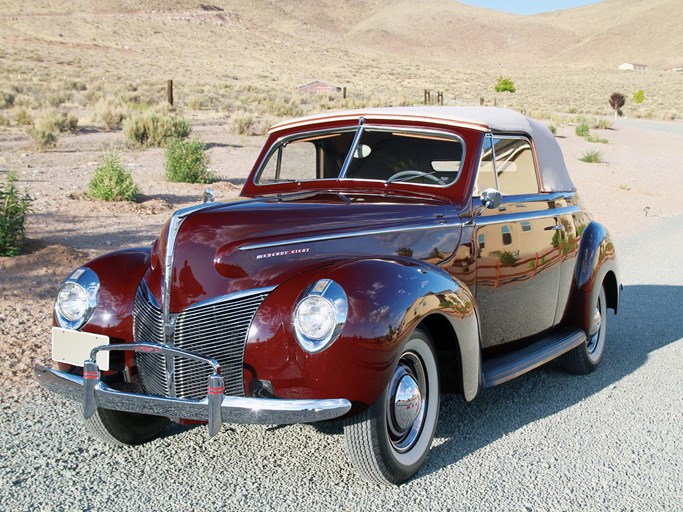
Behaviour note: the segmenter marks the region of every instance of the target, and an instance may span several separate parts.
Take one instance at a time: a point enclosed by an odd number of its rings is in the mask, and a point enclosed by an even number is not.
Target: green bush
[[[94,198],[106,201],[134,201],[137,193],[137,188],[130,173],[123,168],[120,159],[117,155],[108,155],[96,170],[88,186],[89,195]]]
[[[162,116],[152,113],[146,114],[126,119],[123,124],[123,129],[125,138],[136,145],[144,147],[163,147],[169,139],[179,138],[186,138],[191,133],[191,127],[188,121],[181,117]]]
[[[209,157],[205,152],[205,143],[200,140],[191,140],[173,139],[168,142],[166,150],[166,170],[167,178],[173,182],[200,183],[212,183],[215,179],[215,174],[208,170]]]
[[[580,124],[576,126],[575,131],[576,135],[582,137],[588,137],[590,134],[590,129],[588,124],[585,121],[580,123]]]
[[[0,114],[0,127],[6,127],[10,125],[9,119],[7,119],[4,115]]]
[[[584,155],[578,160],[588,163],[599,163],[603,162],[601,153],[596,150],[592,150],[584,153]]]
[[[641,89],[634,93],[633,98],[634,103],[639,104],[643,103],[645,99],[645,94],[644,90]]]
[[[517,261],[517,256],[513,253],[509,251],[502,251],[499,256],[499,260],[502,265],[514,265]]]
[[[555,125],[553,124],[548,124],[547,126],[551,133],[555,136],[557,135],[557,129]]]
[[[516,88],[512,79],[510,78],[506,78],[499,76],[495,89],[496,92],[507,92],[514,93],[516,92]]]
[[[16,186],[16,173],[11,172],[7,175],[6,184],[0,183],[0,256],[13,256],[18,254],[24,240],[25,231],[24,224],[26,214],[30,211],[31,198],[27,193],[21,194]]]

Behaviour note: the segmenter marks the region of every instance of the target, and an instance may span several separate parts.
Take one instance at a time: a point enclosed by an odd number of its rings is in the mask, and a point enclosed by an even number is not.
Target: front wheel
[[[425,332],[417,328],[410,336],[386,389],[373,406],[346,421],[344,428],[347,449],[350,460],[362,477],[370,481],[385,484],[400,484],[416,473],[428,455],[438,420],[440,397],[438,368],[435,351],[430,336]]]
[[[88,430],[94,437],[109,444],[121,446],[128,445],[138,445],[155,439],[169,423],[169,418],[98,408],[95,414],[89,418],[85,419],[85,423]]]

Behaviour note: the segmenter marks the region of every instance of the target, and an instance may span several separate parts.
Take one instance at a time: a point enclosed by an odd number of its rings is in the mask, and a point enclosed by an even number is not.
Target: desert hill
[[[289,90],[316,77],[374,95],[413,98],[425,87],[449,90],[451,101],[473,102],[486,95],[491,96],[491,82],[501,74],[514,77],[520,90],[509,106],[515,106],[523,94],[536,99],[554,89],[558,108],[582,109],[584,103],[599,102],[603,107],[605,90],[614,89],[659,91],[657,108],[682,109],[682,74],[664,73],[665,68],[683,64],[683,11],[678,0],[608,0],[581,8],[531,16],[521,16],[468,6],[453,0],[203,0],[90,1],[86,0],[0,0],[0,90],[18,82],[46,83],[72,80],[109,84],[146,84],[172,78],[197,90],[221,84],[256,90]],[[635,77],[615,71],[622,62],[648,63],[652,71]]]

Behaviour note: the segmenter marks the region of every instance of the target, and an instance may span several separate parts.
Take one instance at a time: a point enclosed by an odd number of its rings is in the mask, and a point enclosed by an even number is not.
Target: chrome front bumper
[[[210,436],[217,435],[222,423],[259,424],[284,424],[305,423],[333,419],[345,414],[351,409],[351,402],[345,399],[277,399],[224,396],[223,391],[223,380],[220,374],[220,367],[216,361],[160,344],[150,343],[138,343],[121,345],[107,345],[93,349],[89,360],[84,361],[83,377],[60,371],[38,364],[34,368],[35,376],[42,387],[66,398],[82,402],[84,417],[89,419],[99,408],[175,418],[207,421]],[[207,381],[207,396],[202,400],[164,397],[126,392],[113,389],[100,380],[100,372],[95,362],[96,353],[102,350],[121,350],[152,351],[201,360],[212,366],[214,371]]]

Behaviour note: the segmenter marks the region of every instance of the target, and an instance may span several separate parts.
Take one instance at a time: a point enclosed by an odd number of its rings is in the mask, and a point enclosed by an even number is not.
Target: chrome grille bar
[[[225,396],[244,396],[243,377],[244,352],[249,327],[257,309],[273,288],[252,290],[251,294],[243,292],[197,304],[178,314],[172,340],[172,346],[216,359],[222,367],[225,380]],[[147,392],[161,396],[173,396],[199,399],[205,396],[206,383],[211,372],[202,363],[173,356],[174,380],[175,390],[171,389],[163,356],[158,354],[138,353],[136,355],[141,382]],[[163,314],[148,298],[142,282],[136,295],[134,311],[134,338],[136,342],[164,342]]]

